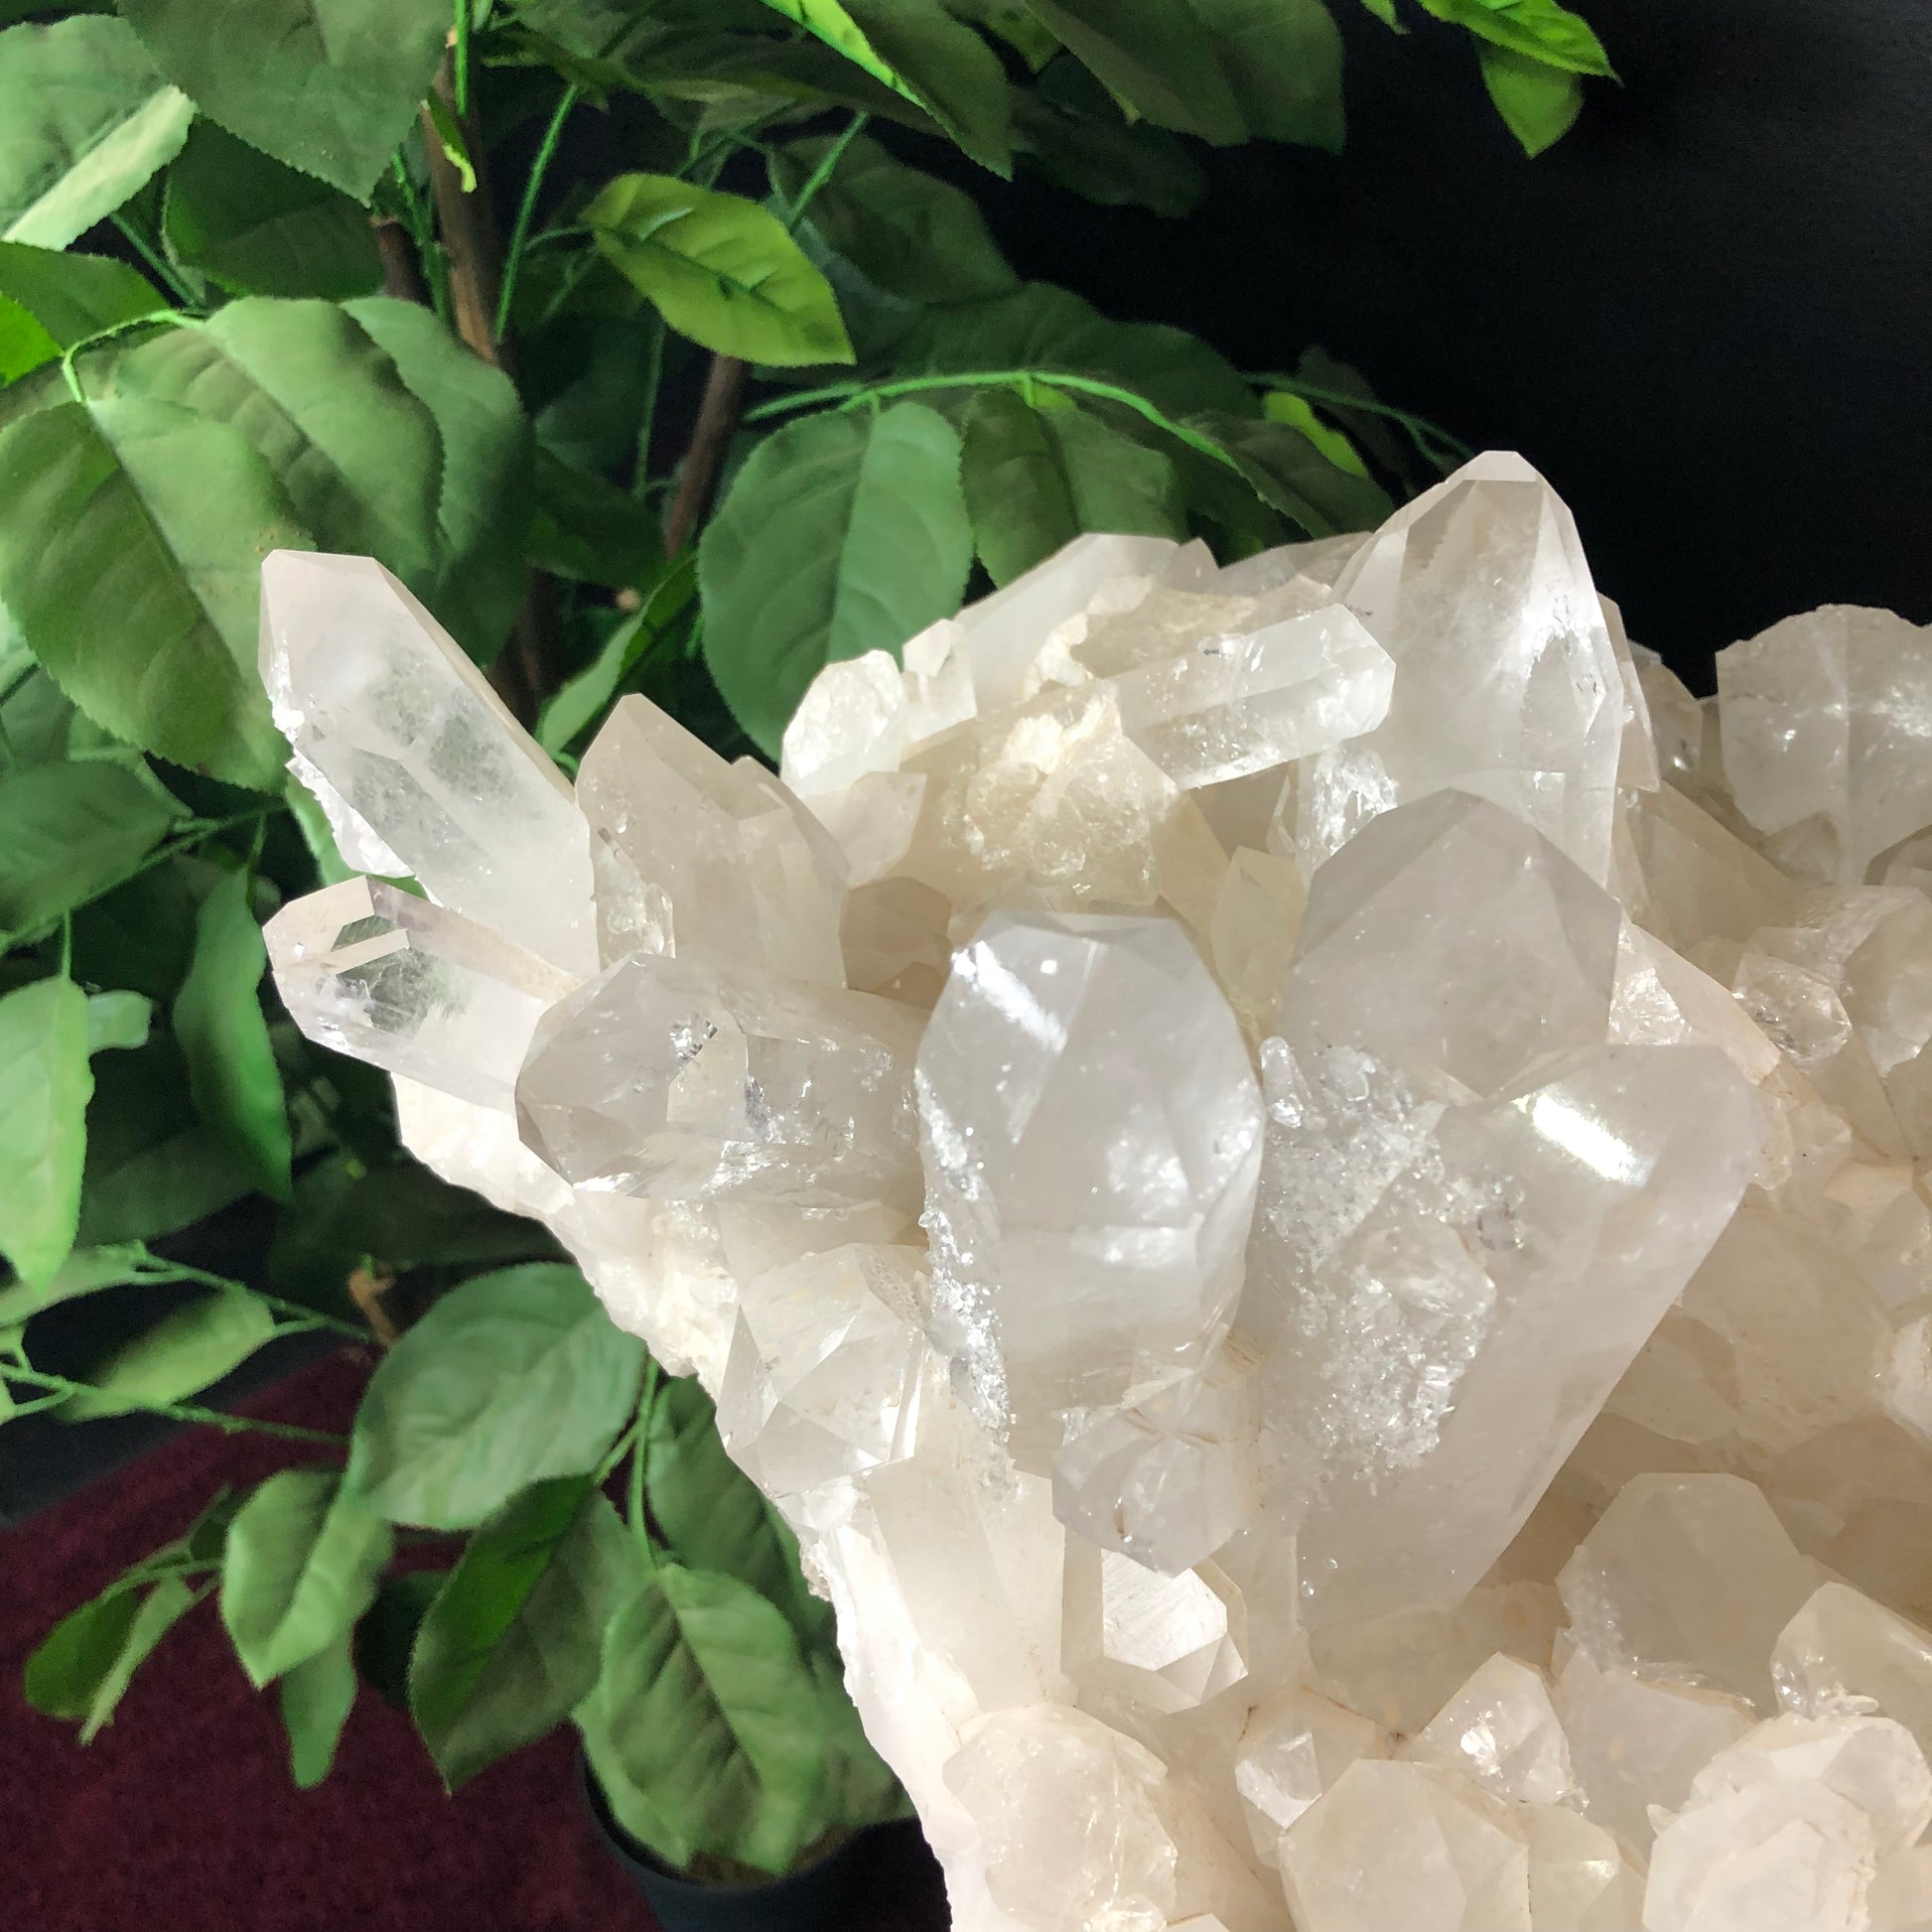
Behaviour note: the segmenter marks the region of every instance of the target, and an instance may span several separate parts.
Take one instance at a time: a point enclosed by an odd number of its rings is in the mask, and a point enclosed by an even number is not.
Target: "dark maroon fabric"
[[[494,1766],[448,1798],[405,1719],[364,1690],[348,1723],[331,1778],[308,1794],[292,1787],[276,1702],[249,1689],[208,1602],[178,1626],[141,1670],[111,1725],[84,1751],[73,1729],[29,1710],[20,1691],[22,1662],[49,1625],[139,1558],[179,1533],[221,1482],[246,1483],[306,1456],[300,1445],[199,1430],[0,1537],[0,1807],[6,1922],[44,1932],[653,1932],[655,1920],[593,1833],[574,1787],[571,1735],[561,1733]],[[366,1370],[351,1351],[316,1365],[250,1404],[260,1415],[343,1431]],[[946,1922],[927,1870],[883,1873],[840,1932],[928,1932]]]

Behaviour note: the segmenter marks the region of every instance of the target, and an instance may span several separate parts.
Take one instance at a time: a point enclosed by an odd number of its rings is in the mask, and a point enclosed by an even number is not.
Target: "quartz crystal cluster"
[[[1697,702],[1599,597],[1566,506],[1518,458],[1484,456],[1368,535],[1296,546],[1218,569],[1201,545],[1091,535],[928,633],[821,673],[786,736],[782,776],[718,758],[636,695],[621,700],[569,782],[403,589],[367,560],[279,553],[265,565],[264,666],[280,722],[358,878],[285,907],[268,935],[283,994],[305,1031],[393,1074],[407,1143],[441,1173],[551,1224],[623,1323],[714,1392],[729,1449],[784,1512],[837,1615],[852,1694],[946,1866],[956,1926],[978,1932],[1932,1932],[1932,637],[1885,613],[1827,608],[1723,652],[1716,699]]]

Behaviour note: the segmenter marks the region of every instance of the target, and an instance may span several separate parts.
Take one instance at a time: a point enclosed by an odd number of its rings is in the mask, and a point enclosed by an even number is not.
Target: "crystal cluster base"
[[[568,785],[419,606],[367,560],[275,555],[264,568],[264,672],[296,758],[351,862],[375,874],[292,904],[269,929],[283,996],[310,1036],[391,1071],[408,1145],[443,1174],[552,1225],[623,1323],[714,1392],[728,1449],[783,1511],[837,1614],[852,1695],[942,1857],[960,1932],[1932,1932],[1932,637],[1889,614],[1829,608],[1725,651],[1716,700],[1696,701],[1597,594],[1569,511],[1520,459],[1480,458],[1376,531],[1217,566],[1201,545],[1092,535],[901,649],[826,668],[788,733],[782,776],[722,760],[638,697],[622,699]]]

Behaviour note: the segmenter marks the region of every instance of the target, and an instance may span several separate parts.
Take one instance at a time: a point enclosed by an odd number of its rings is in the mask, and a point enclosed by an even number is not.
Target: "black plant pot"
[[[581,1751],[577,1760],[577,1775],[586,1806],[607,1847],[649,1904],[665,1932],[827,1932],[844,1922],[843,1909],[877,1857],[882,1835],[908,1829],[903,1826],[878,1826],[859,1831],[821,1860],[782,1877],[745,1886],[700,1883],[680,1875],[623,1833],[612,1815]]]

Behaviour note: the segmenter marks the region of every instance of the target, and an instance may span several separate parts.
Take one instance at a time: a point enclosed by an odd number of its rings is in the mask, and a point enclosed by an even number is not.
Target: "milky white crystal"
[[[1361,1759],[1347,1768],[1328,1792],[1290,1826],[1280,1845],[1281,1866],[1299,1932],[1532,1932],[1528,1839],[1523,1820],[1511,1808],[1456,1772],[1431,1765]]]
[[[1845,883],[1862,883],[1873,858],[1932,822],[1932,646],[1925,631],[1884,611],[1830,605],[1783,621],[1719,655],[1719,678],[1725,770],[1740,811],[1758,830],[1776,835],[1815,817],[1830,827],[1831,876]]]
[[[1932,815],[1925,633],[1874,613],[1819,612],[1720,655],[1721,700],[1696,700],[1597,594],[1567,510],[1520,459],[1483,457],[1372,532],[1284,547],[1218,570],[1203,544],[1093,534],[899,648],[825,668],[786,732],[782,778],[720,759],[639,698],[617,706],[569,786],[428,616],[367,560],[278,555],[264,574],[264,670],[293,758],[362,878],[284,907],[268,936],[283,997],[310,1036],[391,1070],[404,1142],[447,1178],[548,1223],[623,1324],[713,1393],[729,1450],[769,1493],[832,1604],[860,1717],[917,1806],[963,1932],[1932,1932]]]

